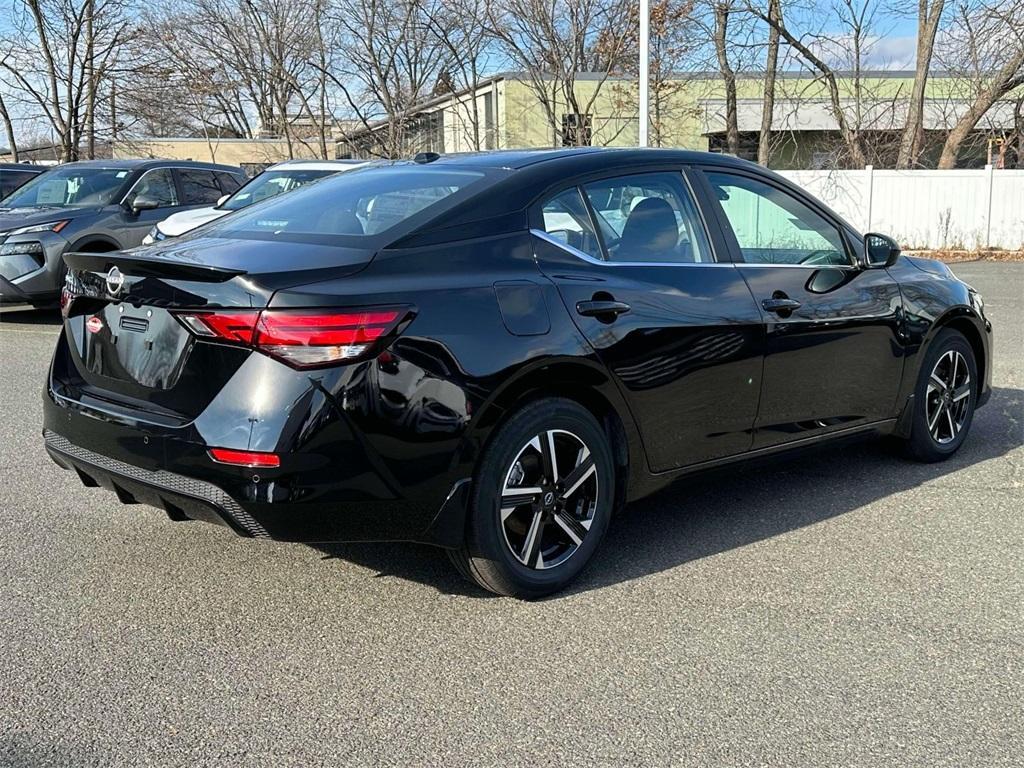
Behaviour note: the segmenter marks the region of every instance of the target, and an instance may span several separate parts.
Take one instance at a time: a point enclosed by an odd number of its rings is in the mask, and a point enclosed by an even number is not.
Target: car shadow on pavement
[[[57,308],[38,309],[20,306],[13,306],[0,308],[0,333],[5,325],[12,325],[51,326],[56,328],[62,324],[62,318],[60,312]]]
[[[1024,390],[995,388],[990,402],[976,413],[970,435],[961,450],[948,461],[927,465],[904,459],[883,440],[828,447],[682,479],[654,495],[634,503],[615,518],[593,562],[573,585],[552,599],[636,579],[824,521],[979,464],[1003,456],[1024,445]],[[340,558],[377,571],[379,577],[394,577],[428,584],[445,593],[481,597],[492,596],[459,578],[442,551],[426,546],[397,544],[318,545],[326,559]]]

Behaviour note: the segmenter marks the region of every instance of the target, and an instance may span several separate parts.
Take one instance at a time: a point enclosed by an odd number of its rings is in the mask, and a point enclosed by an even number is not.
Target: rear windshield
[[[337,236],[372,236],[385,234],[418,214],[431,215],[445,210],[484,178],[482,171],[435,169],[395,165],[370,167],[345,172],[241,210],[203,228],[203,236],[293,240],[328,241]]]
[[[232,195],[220,208],[224,210],[235,211],[261,201],[295,189],[338,172],[334,170],[312,169],[295,169],[291,170],[265,171]]]

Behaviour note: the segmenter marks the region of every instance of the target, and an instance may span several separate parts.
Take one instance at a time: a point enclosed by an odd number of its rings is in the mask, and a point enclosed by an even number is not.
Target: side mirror
[[[229,199],[231,195],[225,194],[220,197],[217,201],[215,207],[219,208]]]
[[[864,236],[864,255],[866,268],[885,268],[894,265],[900,254],[900,247],[891,237],[877,233],[869,233]]]
[[[152,210],[160,207],[160,200],[143,195],[139,195],[128,205],[132,213],[136,215],[140,212],[146,210]]]

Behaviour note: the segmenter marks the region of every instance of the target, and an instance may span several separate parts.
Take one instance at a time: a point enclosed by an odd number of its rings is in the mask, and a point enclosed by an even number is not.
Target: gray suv
[[[68,163],[42,173],[0,201],[0,303],[29,303],[39,306],[54,303],[63,285],[65,252],[105,252],[137,247],[155,223],[180,210],[214,204],[222,195],[234,193],[247,179],[243,171],[237,167],[185,161],[151,160],[111,160]]]

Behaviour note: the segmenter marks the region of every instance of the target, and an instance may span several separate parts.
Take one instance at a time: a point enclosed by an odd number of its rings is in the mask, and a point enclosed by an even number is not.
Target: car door
[[[179,209],[180,197],[171,168],[157,168],[146,171],[133,185],[123,199],[117,236],[123,248],[131,248],[140,245],[147,232],[157,223]],[[132,204],[137,197],[156,199],[158,207],[152,209],[133,211]]]
[[[766,355],[754,448],[766,447],[818,434],[892,418],[902,373],[901,298],[898,285],[884,269],[864,269],[852,247],[845,227],[814,201],[765,174],[708,166],[701,171],[709,193],[705,198],[716,208],[736,264],[763,313],[766,332]]]
[[[570,185],[543,199],[530,213],[537,261],[544,274],[555,283],[571,317],[619,385],[640,428],[651,470],[658,472],[749,450],[760,385],[763,333],[761,317],[747,287],[734,265],[717,259],[725,250],[718,231],[708,231],[696,207],[690,186],[680,169],[623,174]]]

